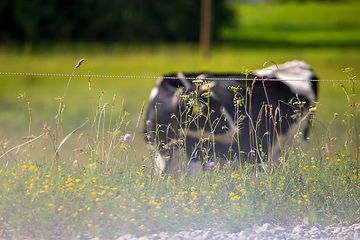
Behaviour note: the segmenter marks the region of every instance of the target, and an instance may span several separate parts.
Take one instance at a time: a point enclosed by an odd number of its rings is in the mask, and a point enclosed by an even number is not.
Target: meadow
[[[0,46],[0,72],[62,73],[70,75],[79,59],[86,58],[75,74],[155,77],[171,72],[183,71],[187,72],[207,70],[218,72],[240,72],[246,69],[260,69],[268,59],[278,63],[296,59],[303,60],[310,64],[321,80],[343,80],[342,82],[319,82],[318,104],[314,119],[314,126],[310,137],[311,145],[309,153],[303,152],[300,158],[293,156],[276,170],[266,165],[260,167],[266,170],[256,175],[251,164],[238,171],[228,169],[222,170],[217,167],[210,169],[200,178],[158,176],[154,174],[152,159],[141,131],[144,124],[142,109],[146,108],[148,96],[156,78],[92,78],[82,77],[73,77],[64,95],[70,77],[0,75],[0,159],[1,237],[9,238],[64,239],[74,238],[87,239],[95,236],[111,239],[126,233],[139,235],[157,232],[213,228],[229,231],[238,231],[256,223],[272,221],[287,226],[302,222],[309,226],[317,224],[325,225],[337,222],[348,224],[360,221],[358,156],[359,146],[357,141],[359,93],[356,83],[351,76],[360,74],[360,52],[358,36],[358,14],[352,14],[360,5],[359,3],[333,5],[312,4],[306,8],[302,5],[238,5],[243,27],[223,30],[228,41],[214,45],[210,59],[203,59],[196,44],[150,44],[142,45],[107,43],[82,43],[6,45]],[[286,9],[297,12],[291,22],[283,20]],[[330,22],[324,23],[325,16],[337,16]],[[292,24],[289,28],[277,26],[285,21]],[[352,75],[342,72],[347,67],[353,67]],[[132,135],[130,142],[123,139],[126,132]],[[328,36],[342,36],[324,43]],[[261,43],[249,37],[265,38]],[[249,40],[244,39],[244,45],[239,44],[245,35]],[[279,16],[277,21],[269,13]],[[62,101],[66,108],[58,108]],[[54,149],[63,142],[58,152]],[[342,13],[333,15],[336,9]],[[320,36],[313,31],[325,33]]]

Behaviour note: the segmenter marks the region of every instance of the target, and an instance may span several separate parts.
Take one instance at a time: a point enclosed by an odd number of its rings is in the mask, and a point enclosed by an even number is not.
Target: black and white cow
[[[316,99],[317,86],[316,77],[309,65],[301,61],[293,61],[280,65],[276,65],[263,69],[254,71],[252,75],[236,74],[221,74],[205,73],[187,74],[179,73],[167,75],[158,79],[155,86],[151,91],[144,132],[154,155],[156,168],[159,172],[176,175],[185,168],[189,175],[198,175],[203,169],[205,164],[212,161],[218,163],[251,161],[255,162],[268,161],[272,163],[277,163],[284,152],[286,146],[297,144],[294,140],[294,135],[299,136],[302,147],[306,149],[307,137],[309,126],[307,115],[309,109]],[[203,78],[205,83],[201,84]]]

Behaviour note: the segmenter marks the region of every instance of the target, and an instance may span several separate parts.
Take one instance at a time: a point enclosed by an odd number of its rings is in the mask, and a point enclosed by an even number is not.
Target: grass
[[[15,148],[0,159],[0,218],[1,238],[67,239],[74,238],[86,239],[97,236],[112,239],[125,233],[148,234],[160,231],[174,231],[213,228],[229,231],[238,231],[259,222],[274,221],[286,226],[304,221],[313,224],[348,223],[359,222],[359,209],[358,140],[355,136],[358,131],[358,87],[342,69],[352,66],[354,75],[360,75],[360,50],[358,46],[358,3],[344,4],[331,4],[309,3],[305,5],[239,5],[238,10],[243,21],[240,29],[226,29],[223,34],[230,40],[212,47],[211,59],[203,60],[197,46],[189,44],[171,44],[135,45],[84,43],[15,46],[7,45],[0,46],[0,72],[71,73],[77,61],[85,57],[84,63],[76,70],[76,74],[159,76],[172,71],[192,71],[239,72],[245,69],[260,69],[265,61],[271,60],[277,63],[298,59],[307,61],[321,79],[344,79],[342,83],[320,82],[317,107],[309,153],[302,153],[301,158],[290,158],[282,168],[268,174],[254,174],[251,164],[238,171],[210,168],[202,178],[192,179],[181,176],[175,179],[168,176],[159,177],[154,174],[152,159],[140,131],[144,118],[138,123],[143,106],[156,79],[130,79],[91,78],[91,92],[87,78],[73,77],[64,98],[64,90],[70,78],[64,77],[16,76],[0,75],[0,126],[7,126],[0,129],[0,156],[10,149]],[[58,119],[59,106],[58,96],[62,97],[65,108]],[[64,141],[59,150],[59,157],[55,153],[55,136],[59,144]],[[127,132],[133,136],[130,141],[123,140]],[[331,15],[331,21],[322,21]],[[45,121],[50,128],[43,129]],[[25,138],[34,135],[39,139]],[[288,20],[289,11],[293,18]],[[54,135],[59,128],[60,135]]]
[[[341,70],[347,67],[353,67],[355,75],[359,75],[360,52],[358,48],[311,48],[292,48],[290,52],[288,48],[241,48],[229,46],[218,46],[214,47],[211,60],[203,60],[195,46],[184,45],[146,46],[131,47],[113,46],[108,50],[95,44],[85,44],[82,49],[73,45],[55,46],[51,52],[44,52],[40,49],[21,51],[16,48],[1,49],[0,59],[1,71],[12,72],[61,73],[70,74],[74,64],[81,58],[85,58],[83,65],[78,69],[77,74],[123,75],[157,76],[174,71],[192,71],[211,70],[217,72],[239,72],[244,68],[259,69],[266,60],[272,60],[279,63],[294,59],[306,60],[313,68],[320,79],[345,79],[346,75]],[[10,142],[14,142],[24,136],[28,131],[29,114],[27,114],[27,103],[17,97],[25,92],[32,111],[32,134],[36,135],[42,132],[43,123],[48,122],[54,129],[54,113],[58,108],[58,102],[55,98],[63,95],[63,90],[67,83],[67,77],[19,76],[10,76],[0,75],[0,96],[1,106],[0,124],[8,127],[0,129],[0,139],[6,139]],[[126,111],[130,113],[129,117],[132,121],[136,121],[143,102],[147,99],[156,79],[130,79],[94,78],[90,79],[92,86],[92,98],[89,93],[87,78],[77,78],[73,77],[64,103],[68,110],[63,115],[63,125],[64,133],[68,133],[84,122],[86,117],[91,117],[97,105],[88,103],[95,102],[102,95],[101,90],[107,90],[102,99],[104,103],[110,103],[116,93],[116,103],[120,105],[123,99]],[[320,82],[318,100],[323,104],[318,108],[319,118],[325,125],[329,123],[334,113],[338,113],[340,117],[334,120],[332,132],[335,137],[345,137],[344,133],[341,129],[341,122],[344,111],[343,105],[346,104],[346,97],[341,97],[342,91],[334,88],[332,82]],[[146,153],[144,140],[138,138],[134,144],[134,148],[142,155]],[[64,162],[71,157],[74,142],[65,142]],[[121,108],[115,108],[114,117],[119,114]],[[97,46],[99,51],[87,52],[86,49],[95,49]],[[47,149],[51,149],[51,145],[47,145]]]
[[[286,227],[291,227],[306,219],[313,224],[327,225],[336,222],[348,224],[359,221],[359,191],[357,176],[353,171],[345,156],[340,158],[333,164],[320,166],[318,160],[298,164],[288,165],[288,169],[277,174],[255,176],[250,169],[234,172],[222,172],[215,168],[199,179],[180,178],[175,180],[169,176],[160,178],[147,171],[125,172],[122,164],[115,163],[105,168],[100,158],[90,159],[90,167],[72,166],[69,170],[59,163],[47,172],[45,166],[34,165],[30,161],[20,162],[14,166],[3,168],[0,176],[3,183],[1,194],[2,202],[1,229],[5,237],[45,239],[54,238],[64,239],[75,238],[87,239],[95,236],[103,238],[112,239],[124,234],[131,233],[135,235],[150,234],[162,231],[176,232],[180,231],[211,228],[234,232],[243,230],[255,223],[268,222],[276,222]]]
[[[120,113],[113,122],[111,117],[117,105],[112,105],[106,108],[102,98],[94,102],[98,107],[88,121],[90,126],[87,130],[81,129],[81,133],[70,133],[71,137],[86,138],[85,143],[79,142],[73,149],[73,157],[65,163],[56,154],[57,149],[40,159],[33,156],[31,152],[44,150],[44,140],[55,146],[56,138],[60,141],[67,141],[67,137],[55,133],[61,131],[60,124],[55,128],[44,127],[44,131],[35,139],[28,139],[26,144],[11,150],[2,143],[1,167],[0,172],[1,223],[2,237],[8,238],[61,239],[89,239],[95,237],[106,239],[115,239],[122,235],[130,233],[138,236],[162,231],[175,232],[189,230],[212,228],[225,231],[238,232],[256,223],[269,222],[276,222],[286,227],[303,222],[310,226],[317,224],[326,225],[333,223],[351,224],[360,221],[359,161],[353,151],[358,152],[359,145],[356,140],[357,132],[355,118],[358,110],[357,99],[354,95],[354,79],[350,71],[347,83],[339,87],[343,89],[347,96],[348,114],[344,120],[348,134],[346,140],[334,156],[329,156],[326,150],[329,138],[321,139],[318,146],[313,146],[311,150],[320,154],[310,155],[298,148],[299,155],[292,154],[295,149],[289,149],[289,158],[277,167],[262,165],[263,171],[254,171],[254,165],[246,164],[243,168],[236,170],[228,168],[220,169],[218,165],[206,171],[202,177],[189,178],[183,173],[175,179],[169,175],[159,176],[155,174],[151,152],[140,158],[132,146],[136,138],[143,138],[135,133],[128,135],[130,125],[138,126],[137,122],[132,124],[124,107],[119,105]],[[87,158],[87,164],[82,164],[76,159],[81,154]],[[63,95],[62,101],[66,102],[70,87]],[[316,132],[311,138],[317,138]],[[61,114],[66,114],[67,109]]]
[[[252,46],[256,44],[260,45],[301,46],[358,46],[360,42],[359,28],[360,18],[357,13],[360,9],[360,3],[354,2],[325,3],[317,2],[274,4],[233,4],[237,11],[237,22],[238,30],[230,29],[224,29],[223,36],[227,39],[233,41],[237,41],[241,44],[248,44]]]

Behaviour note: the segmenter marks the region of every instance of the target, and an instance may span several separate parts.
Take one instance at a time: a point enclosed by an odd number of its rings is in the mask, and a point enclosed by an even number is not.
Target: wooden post
[[[201,0],[201,5],[200,26],[200,47],[201,53],[205,59],[210,57],[211,33],[211,18],[212,12],[212,0]]]

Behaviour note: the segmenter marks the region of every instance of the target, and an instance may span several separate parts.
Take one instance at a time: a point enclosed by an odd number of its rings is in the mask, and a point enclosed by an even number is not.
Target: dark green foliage
[[[0,41],[9,41],[14,40],[19,41],[40,42],[77,41],[134,41],[138,42],[151,41],[197,41],[199,37],[200,7],[200,0],[174,0],[170,1],[164,0],[106,0],[102,1],[88,0],[55,0],[51,1],[45,0],[15,0],[11,1],[0,1]],[[220,28],[230,23],[234,13],[228,8],[224,0],[213,0],[213,36],[215,40],[219,37]]]

